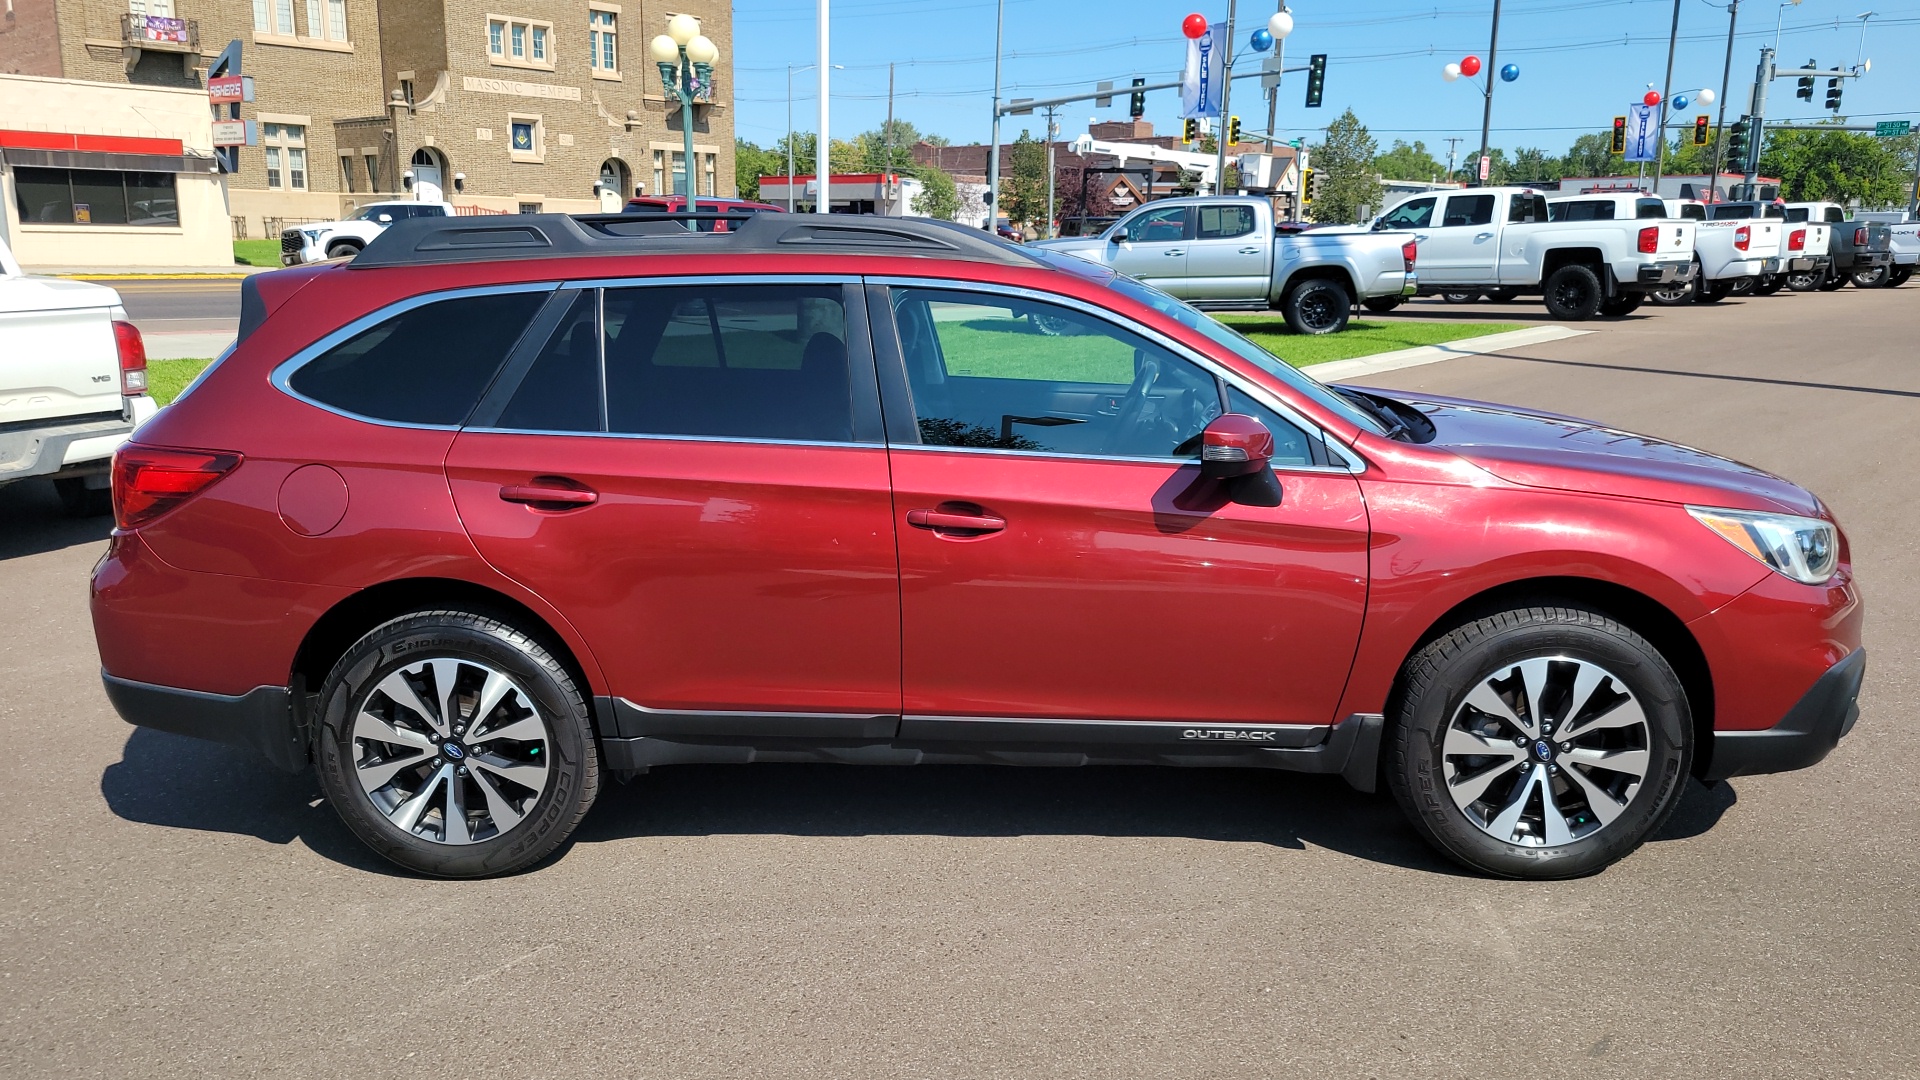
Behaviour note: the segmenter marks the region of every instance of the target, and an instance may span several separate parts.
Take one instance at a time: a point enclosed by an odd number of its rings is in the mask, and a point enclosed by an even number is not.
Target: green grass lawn
[[[1222,314],[1214,316],[1223,324],[1243,334],[1296,368],[1521,329],[1523,324],[1487,323],[1425,322],[1402,320],[1353,320],[1343,332],[1317,336],[1294,335],[1286,330],[1283,319],[1277,316]]]
[[[207,359],[167,359],[150,361],[148,365],[148,380],[149,392],[159,406],[169,404],[211,361]]]
[[[280,242],[276,239],[233,240],[234,260],[237,265],[265,267],[280,267]]]

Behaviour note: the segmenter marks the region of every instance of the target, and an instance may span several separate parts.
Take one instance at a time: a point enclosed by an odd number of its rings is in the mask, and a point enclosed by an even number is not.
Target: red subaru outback
[[[630,218],[427,219],[397,223],[354,260],[248,278],[238,344],[116,457],[116,532],[91,586],[108,696],[131,723],[253,747],[289,771],[316,765],[326,795],[351,829],[386,858],[428,875],[479,876],[525,868],[555,850],[589,809],[605,776],[695,761],[1234,765],[1339,775],[1364,792],[1388,784],[1419,831],[1449,856],[1489,874],[1550,879],[1594,872],[1631,851],[1673,811],[1689,774],[1709,780],[1813,765],[1851,728],[1862,677],[1861,614],[1845,540],[1822,501],[1786,480],[1696,450],[1561,416],[1323,385],[1176,300],[1097,266],[936,223],[764,214],[725,234]]]

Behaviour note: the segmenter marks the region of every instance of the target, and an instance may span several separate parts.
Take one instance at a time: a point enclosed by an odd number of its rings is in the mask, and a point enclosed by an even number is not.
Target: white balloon
[[[1294,20],[1290,12],[1280,10],[1270,17],[1268,24],[1268,30],[1276,40],[1283,40],[1290,35],[1294,27]]]
[[[701,35],[695,37],[687,46],[688,57],[693,63],[713,64],[719,55],[717,47],[707,36]]]
[[[1703,89],[1696,95],[1695,100],[1698,104],[1703,106],[1713,104],[1716,99],[1716,92],[1710,89]]]
[[[689,14],[682,13],[673,16],[668,23],[668,34],[677,45],[686,45],[701,33],[700,20]]]
[[[1443,77],[1447,82],[1455,81],[1461,77],[1462,72],[1459,64],[1450,62],[1443,69]]]
[[[673,63],[678,61],[678,45],[670,36],[663,34],[652,39],[650,46],[650,54],[655,62],[662,63]]]

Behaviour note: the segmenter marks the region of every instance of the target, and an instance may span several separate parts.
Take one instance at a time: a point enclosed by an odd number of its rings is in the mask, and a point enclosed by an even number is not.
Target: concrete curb
[[[1596,331],[1557,325],[1545,325],[1444,343],[1307,366],[1301,369],[1323,382],[1343,381],[1366,375],[1435,363],[1447,360],[1586,335]]]

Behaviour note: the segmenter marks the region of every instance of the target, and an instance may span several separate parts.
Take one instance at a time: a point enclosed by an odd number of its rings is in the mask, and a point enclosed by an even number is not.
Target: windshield
[[[1384,435],[1388,430],[1379,420],[1324,384],[1290,365],[1248,338],[1178,299],[1126,276],[1115,274],[1105,280],[1106,286],[1126,297],[1147,306],[1204,335],[1214,342],[1359,428]],[[1095,277],[1090,272],[1104,269],[1072,256],[1028,248],[1024,253],[1054,267],[1085,277]]]
[[[348,220],[375,220],[380,214],[393,214],[393,208],[384,204],[371,204],[356,211]]]

